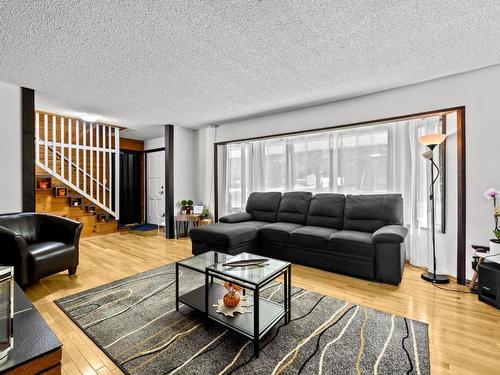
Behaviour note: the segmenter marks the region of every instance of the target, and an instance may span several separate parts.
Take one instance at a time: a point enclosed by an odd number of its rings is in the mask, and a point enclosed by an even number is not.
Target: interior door
[[[146,173],[147,189],[147,222],[151,224],[159,224],[163,225],[165,218],[165,193],[164,189],[165,185],[165,151],[158,151],[156,152],[147,153],[147,169]]]
[[[141,214],[141,203],[143,198],[141,192],[141,156],[139,152],[125,151],[120,151],[120,224],[126,224],[139,223],[142,221]]]

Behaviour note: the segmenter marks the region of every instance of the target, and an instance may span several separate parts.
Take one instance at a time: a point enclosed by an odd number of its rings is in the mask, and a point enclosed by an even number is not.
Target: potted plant
[[[202,219],[206,219],[209,218],[210,212],[208,208],[206,207],[202,209],[201,217]]]
[[[183,215],[187,213],[187,200],[182,200],[181,203],[181,214],[183,214]]]
[[[193,200],[187,200],[187,213],[190,214],[192,213],[193,209]]]
[[[496,238],[490,240],[490,254],[500,254],[500,230],[498,226],[498,218],[500,215],[500,210],[496,206],[496,200],[500,195],[500,191],[495,189],[491,188],[484,193],[484,197],[489,200],[493,200],[493,205],[494,227],[493,232]]]

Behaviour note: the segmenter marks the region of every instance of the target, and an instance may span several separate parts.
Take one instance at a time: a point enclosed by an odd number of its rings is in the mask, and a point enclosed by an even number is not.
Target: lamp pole
[[[436,275],[436,244],[435,221],[435,202],[434,185],[438,178],[440,173],[439,167],[436,164],[433,159],[433,152],[437,144],[432,144],[426,146],[430,149],[423,156],[430,161],[431,165],[431,169],[430,174],[431,179],[429,197],[431,205],[431,238],[432,242],[433,262],[433,273],[426,272],[421,275],[422,279],[434,283],[441,284],[445,284],[449,282],[449,278],[445,275]],[[435,178],[434,175],[434,168],[436,168],[437,173]]]
[[[436,250],[435,227],[435,210],[434,187],[434,168],[435,164],[432,157],[430,158],[431,166],[431,179],[430,194],[431,208],[432,236],[433,263],[433,282],[436,282],[436,255],[435,250]],[[438,174],[439,176],[439,169]]]

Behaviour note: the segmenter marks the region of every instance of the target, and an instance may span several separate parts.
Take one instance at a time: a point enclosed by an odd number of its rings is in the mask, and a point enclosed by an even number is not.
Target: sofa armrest
[[[373,243],[379,243],[383,242],[386,243],[400,243],[404,242],[408,233],[408,229],[401,225],[388,225],[379,229],[373,233]]]
[[[27,244],[24,238],[18,233],[0,225],[0,264],[14,266],[14,276],[16,281],[22,286],[27,285],[29,281],[28,278],[27,262],[28,256]]]
[[[54,241],[63,242],[67,244],[71,244],[78,245],[81,232],[84,224],[67,218],[51,215],[44,214],[40,215],[41,219],[41,223],[39,237],[40,241]]]
[[[247,212],[242,212],[240,213],[233,214],[225,216],[224,216],[219,219],[219,222],[224,223],[238,223],[253,220],[253,215]]]

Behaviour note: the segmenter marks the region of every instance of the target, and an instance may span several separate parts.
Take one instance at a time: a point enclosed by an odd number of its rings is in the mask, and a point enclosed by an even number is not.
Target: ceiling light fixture
[[[84,121],[93,123],[97,121],[97,116],[89,114],[83,113],[81,113],[80,116],[80,118]]]

